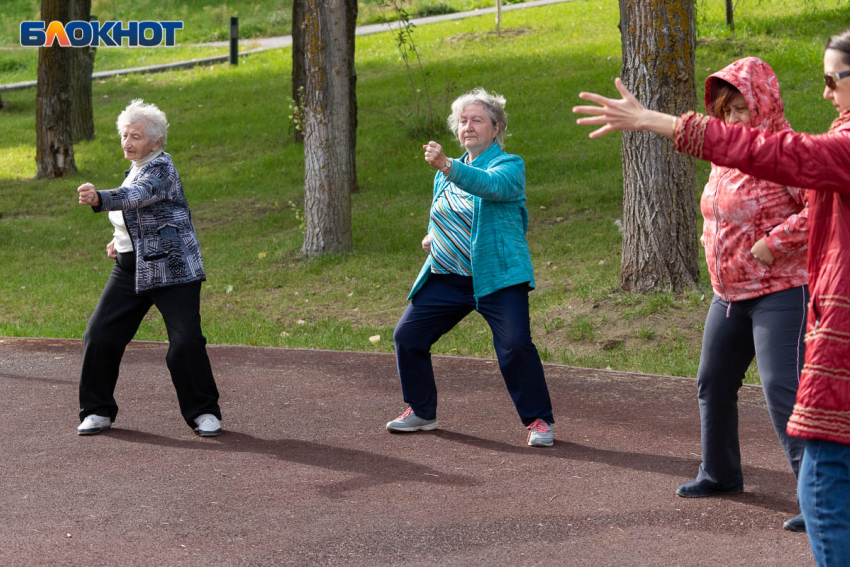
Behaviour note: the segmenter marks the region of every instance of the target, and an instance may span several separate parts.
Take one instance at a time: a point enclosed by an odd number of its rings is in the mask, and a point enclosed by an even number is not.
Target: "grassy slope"
[[[391,331],[405,304],[405,295],[423,260],[418,244],[426,229],[432,171],[421,162],[420,142],[398,123],[414,124],[410,91],[390,35],[359,37],[357,48],[359,118],[358,163],[362,192],[354,196],[355,253],[311,262],[301,260],[298,208],[303,199],[303,149],[288,140],[289,51],[285,50],[254,56],[235,69],[226,66],[98,82],[95,88],[97,140],[76,146],[79,174],[69,180],[34,182],[34,101],[31,91],[3,95],[12,105],[1,113],[5,133],[0,147],[0,335],[80,337],[111,266],[102,251],[111,234],[107,220],[75,204],[74,187],[87,180],[103,188],[119,184],[124,165],[113,129],[115,116],[135,96],[156,102],[170,115],[169,147],[186,185],[210,278],[203,291],[204,328],[210,342],[391,351]],[[539,288],[532,296],[532,319],[537,343],[546,361],[682,375],[695,374],[702,320],[711,290],[675,297],[667,293],[640,297],[615,292],[621,238],[612,221],[620,216],[622,182],[618,135],[591,143],[569,112],[579,89],[609,92],[620,65],[616,5],[601,1],[578,1],[568,4],[509,13],[505,26],[522,31],[499,38],[481,33],[493,26],[489,17],[418,28],[416,33],[439,114],[444,115],[446,99],[480,84],[506,95],[513,133],[507,148],[527,160],[531,229],[529,235]],[[799,130],[824,131],[833,117],[830,105],[819,102],[821,46],[826,35],[850,25],[846,10],[810,11],[802,0],[793,4],[764,1],[738,13],[738,34],[730,40],[720,25],[724,14],[707,9],[700,18],[701,44],[697,52],[698,84],[712,71],[743,55],[759,54],[773,65],[781,81],[790,120]],[[435,352],[491,356],[490,334],[481,318],[473,315],[435,346]],[[137,336],[141,339],[165,339],[159,316],[150,315]],[[366,339],[380,333],[384,340],[374,348]],[[444,131],[437,141],[457,148]],[[708,169],[701,164],[701,184]]]
[[[92,0],[92,14],[102,21],[111,20],[129,21],[150,20],[179,20],[184,22],[184,29],[178,32],[179,43],[195,43],[228,40],[230,17],[239,17],[240,37],[246,38],[265,37],[288,34],[291,26],[292,0],[228,0],[222,1],[192,0]],[[22,20],[40,20],[40,0],[4,0],[0,6],[0,45],[19,45],[19,25]],[[469,10],[495,5],[494,0],[407,0],[409,11],[413,16]],[[379,4],[379,0],[363,0],[358,7],[358,19],[360,23],[370,23],[392,18]]]
[[[228,53],[228,48],[192,46],[197,43],[228,40],[230,16],[239,16],[239,36],[244,39],[288,35],[291,30],[292,0],[230,0],[226,2],[210,2],[206,0],[155,0],[142,3],[135,0],[93,0],[92,12],[100,21],[113,20],[182,20],[185,27],[177,33],[177,47],[120,49],[100,48],[95,59],[95,71],[109,70],[185,60]],[[21,20],[40,20],[40,0],[1,0],[0,5],[0,46],[19,46],[19,27]],[[0,84],[35,80],[37,72],[37,50],[32,48],[0,51]],[[494,0],[409,0],[411,16],[462,11],[494,5]],[[359,4],[359,23],[363,24],[395,18],[393,13],[381,7],[376,0],[368,0]]]

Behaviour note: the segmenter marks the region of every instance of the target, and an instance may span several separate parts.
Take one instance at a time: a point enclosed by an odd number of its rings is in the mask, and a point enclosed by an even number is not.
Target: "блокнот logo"
[[[56,43],[63,47],[83,47],[90,46],[121,47],[125,38],[129,47],[153,47],[161,45],[175,46],[175,31],[183,29],[183,21],[130,21],[125,28],[120,21],[91,22],[81,21],[72,21],[64,25],[58,21],[52,21],[48,25],[43,21],[25,21],[20,24],[20,45],[27,47],[49,47]]]

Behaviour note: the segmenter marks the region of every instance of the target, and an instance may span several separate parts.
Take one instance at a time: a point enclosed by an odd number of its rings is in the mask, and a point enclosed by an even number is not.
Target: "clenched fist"
[[[98,206],[100,203],[100,199],[93,184],[89,183],[85,183],[77,188],[79,199],[79,204],[81,205]]]

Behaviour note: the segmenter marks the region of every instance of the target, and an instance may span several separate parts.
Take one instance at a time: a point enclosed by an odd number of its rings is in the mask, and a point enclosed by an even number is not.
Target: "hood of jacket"
[[[784,104],[781,97],[778,80],[772,68],[764,61],[756,57],[745,57],[734,62],[708,77],[705,84],[705,103],[707,114],[713,117],[724,118],[716,115],[714,109],[714,94],[721,80],[728,82],[737,88],[743,96],[751,112],[751,118],[746,125],[753,128],[766,130],[772,132],[778,132],[792,128],[784,114]]]

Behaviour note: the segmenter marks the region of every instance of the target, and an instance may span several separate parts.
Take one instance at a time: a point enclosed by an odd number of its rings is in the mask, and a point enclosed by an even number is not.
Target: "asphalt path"
[[[166,344],[132,342],[125,356],[116,393],[120,410],[114,429],[89,438],[76,435],[81,342],[76,340],[0,338],[0,394],[4,407],[0,421],[0,565],[241,566],[294,565],[529,565],[749,565],[813,565],[805,535],[783,531],[782,521],[796,513],[794,480],[771,426],[760,387],[744,386],[739,403],[746,493],[722,498],[682,499],[673,494],[677,485],[695,476],[699,462],[699,427],[695,380],[546,365],[546,373],[554,403],[556,443],[553,448],[531,448],[493,360],[433,357],[441,394],[438,432],[389,435],[383,425],[404,410],[393,355],[211,345],[209,352],[221,395],[224,435],[199,439],[182,421],[164,360]]]

